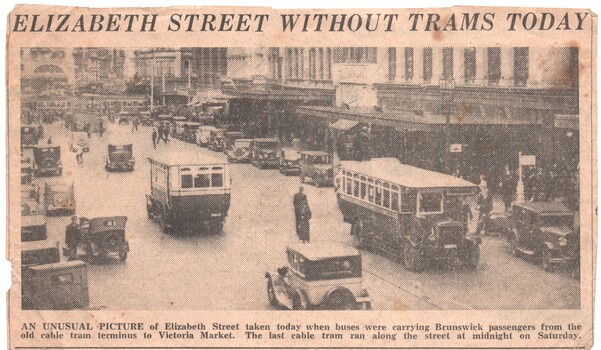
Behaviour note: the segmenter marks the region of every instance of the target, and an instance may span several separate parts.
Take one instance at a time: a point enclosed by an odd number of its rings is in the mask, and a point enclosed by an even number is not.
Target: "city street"
[[[233,164],[231,205],[223,232],[217,235],[196,234],[182,235],[163,234],[158,224],[147,217],[145,197],[150,187],[148,158],[153,152],[179,151],[185,148],[200,152],[213,152],[174,139],[168,144],[160,143],[154,151],[151,140],[151,128],[143,127],[133,133],[130,125],[107,124],[109,129],[101,139],[98,134],[92,134],[89,153],[85,153],[83,166],[79,166],[68,147],[69,133],[58,123],[45,127],[47,137],[52,134],[54,143],[61,144],[64,176],[36,178],[34,182],[42,186],[44,182],[75,182],[78,215],[88,217],[123,215],[128,217],[127,232],[131,252],[125,262],[115,259],[103,265],[88,265],[90,304],[93,308],[124,310],[136,309],[163,310],[259,310],[272,308],[267,301],[265,273],[286,264],[285,244],[296,241],[292,196],[298,191],[299,181],[296,176],[284,176],[276,170],[260,170],[248,164]],[[405,271],[400,261],[393,261],[374,252],[362,251],[364,286],[372,296],[374,309],[480,309],[484,310],[529,309],[573,309],[581,307],[579,281],[563,270],[548,274],[538,264],[512,256],[506,241],[500,237],[483,237],[480,266],[474,271],[462,269],[428,269],[421,273]],[[305,185],[305,189],[313,215],[311,222],[311,240],[351,243],[350,225],[343,222],[333,189]],[[134,172],[110,173],[103,168],[108,141],[113,139],[120,143],[133,143],[136,166]],[[65,228],[70,221],[69,217],[48,217],[49,240],[64,243]]]

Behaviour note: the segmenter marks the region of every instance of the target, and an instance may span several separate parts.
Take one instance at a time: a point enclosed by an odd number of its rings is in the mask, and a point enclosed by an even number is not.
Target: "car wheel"
[[[128,253],[127,250],[123,249],[119,252],[119,257],[121,261],[125,261],[127,258]]]
[[[465,263],[467,267],[471,270],[475,270],[477,267],[479,263],[480,257],[480,247],[477,243],[472,243],[467,249],[466,255],[466,259]]]
[[[418,249],[409,242],[405,242],[403,246],[403,264],[406,269],[413,272],[420,272],[422,269],[422,261],[421,255]]]
[[[166,214],[163,210],[163,212],[160,217],[159,220],[160,225],[163,232],[164,233],[166,234],[170,234],[171,232],[169,225],[167,223]]]
[[[320,174],[315,174],[313,178],[313,182],[315,183],[316,187],[320,188],[322,186],[323,180],[323,176]]]
[[[356,300],[354,296],[351,291],[346,288],[338,288],[330,293],[327,298],[326,305],[328,310],[351,310],[355,309]]]
[[[545,246],[542,250],[542,257],[541,255],[542,265],[543,269],[548,272],[552,272],[555,271],[555,265],[550,261],[551,259],[551,250],[547,247]]]
[[[299,176],[300,182],[304,184],[305,182],[305,178],[303,174],[302,174]]]
[[[362,248],[364,244],[363,235],[363,223],[361,219],[357,218],[353,222],[351,226],[351,232],[350,232],[353,237],[353,245],[357,248]]]
[[[278,302],[275,294],[275,290],[273,284],[274,283],[270,280],[268,280],[267,287],[267,294],[270,305],[274,306],[275,308],[278,304]]]
[[[303,304],[301,294],[300,296],[300,292],[297,291],[293,296],[292,305],[293,310],[305,310],[307,309],[307,305]]]

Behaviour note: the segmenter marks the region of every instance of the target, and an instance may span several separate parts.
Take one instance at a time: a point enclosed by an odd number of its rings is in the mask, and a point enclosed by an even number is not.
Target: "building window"
[[[432,78],[433,60],[433,49],[430,47],[423,49],[423,77],[425,82],[430,82]]]
[[[453,66],[454,62],[453,57],[453,48],[447,47],[446,47],[442,49],[443,59],[443,71],[442,76],[443,80],[448,80],[453,79]]]
[[[311,48],[309,51],[309,79],[312,80],[316,79],[316,52],[315,48]]]
[[[466,84],[470,84],[475,82],[476,72],[476,48],[472,47],[464,50],[464,75]]]
[[[327,48],[326,51],[326,64],[325,62],[327,69],[326,68],[326,73],[325,75],[326,79],[331,80],[332,78],[331,74],[332,62],[332,52],[331,48]]]
[[[487,49],[488,53],[488,80],[489,84],[493,85],[497,85],[499,83],[501,76],[501,47],[490,47]]]
[[[526,86],[528,80],[529,74],[529,47],[518,47],[514,49],[514,68],[515,86]]]
[[[377,59],[377,49],[374,47],[346,47],[342,48],[334,48],[334,59],[336,63],[376,63]]]
[[[407,47],[403,50],[405,51],[405,79],[410,82],[413,78],[414,74],[414,49],[411,47]]]
[[[396,60],[396,48],[392,47],[388,48],[388,79],[390,82],[394,82],[396,78],[397,61]]]
[[[324,78],[324,50],[323,48],[319,48],[318,50],[317,69],[317,79],[323,80]]]
[[[286,67],[286,78],[291,78],[292,76],[292,49],[286,49],[285,53]]]

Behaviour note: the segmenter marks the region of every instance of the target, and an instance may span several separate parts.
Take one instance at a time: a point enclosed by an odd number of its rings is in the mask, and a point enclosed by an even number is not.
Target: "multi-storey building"
[[[145,80],[154,85],[155,100],[162,104],[187,102],[200,90],[218,87],[221,79],[227,73],[226,48],[154,48],[152,49],[138,50],[134,51],[135,71],[138,78]]]

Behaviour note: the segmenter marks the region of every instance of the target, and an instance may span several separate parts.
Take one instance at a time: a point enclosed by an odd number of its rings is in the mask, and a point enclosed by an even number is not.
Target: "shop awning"
[[[344,119],[340,119],[335,122],[331,124],[330,125],[331,128],[343,131],[347,131],[353,128],[359,124],[359,122],[357,121],[348,120]]]

